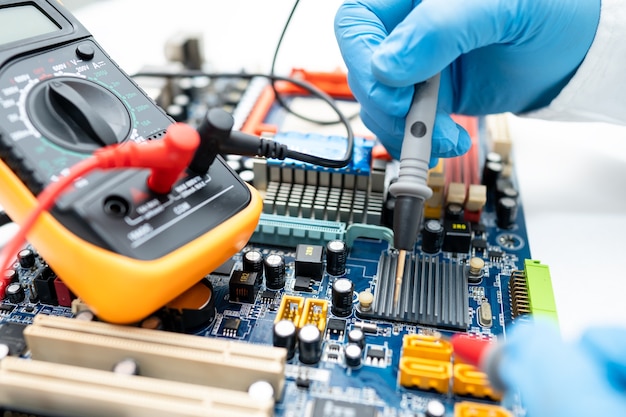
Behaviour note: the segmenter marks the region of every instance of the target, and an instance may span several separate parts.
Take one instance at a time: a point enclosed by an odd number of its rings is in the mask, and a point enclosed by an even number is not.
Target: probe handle
[[[406,118],[405,130],[401,153],[399,173],[397,181],[391,185],[389,191],[396,199],[394,214],[394,246],[398,249],[411,250],[417,237],[424,201],[431,197],[432,191],[427,185],[427,177],[431,152],[433,128],[437,109],[437,102],[441,75],[437,74],[435,76],[416,86],[412,103]]]

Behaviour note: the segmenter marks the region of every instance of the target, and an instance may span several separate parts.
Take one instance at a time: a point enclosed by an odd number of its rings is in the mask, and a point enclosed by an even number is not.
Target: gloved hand
[[[546,323],[538,323],[533,325],[522,325],[514,328],[503,347],[499,371],[499,376],[505,385],[519,392],[529,417],[577,417],[600,416],[626,416],[626,328],[592,328],[586,331],[577,343],[567,344],[560,338],[557,328]]]
[[[569,81],[582,61],[593,40],[599,19],[600,0],[423,0],[347,0],[340,8],[335,19],[335,31],[342,54],[348,68],[349,85],[362,107],[361,116],[367,127],[375,133],[395,158],[399,157],[405,117],[410,105],[414,85],[442,71],[438,110],[433,135],[432,157],[448,157],[462,154],[470,148],[470,139],[466,132],[449,118],[450,113],[481,115],[505,112],[527,112],[547,105]]]

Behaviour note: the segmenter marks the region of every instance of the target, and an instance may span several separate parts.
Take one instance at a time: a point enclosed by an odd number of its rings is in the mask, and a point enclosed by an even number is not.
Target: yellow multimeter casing
[[[244,247],[256,226],[263,206],[258,192],[247,185],[218,157],[205,173],[189,172],[177,182],[169,194],[155,194],[146,185],[148,170],[97,171],[82,178],[58,200],[54,208],[41,216],[27,238],[59,278],[103,320],[118,323],[131,323],[142,319],[180,295]],[[0,12],[0,21],[10,21],[15,14],[35,24],[33,31],[17,31],[0,46],[0,203],[11,218],[19,223],[36,207],[36,195],[70,167],[103,146],[120,143],[160,140],[172,121],[107,55],[83,26],[62,6],[53,1],[38,0],[29,2],[4,2]]]

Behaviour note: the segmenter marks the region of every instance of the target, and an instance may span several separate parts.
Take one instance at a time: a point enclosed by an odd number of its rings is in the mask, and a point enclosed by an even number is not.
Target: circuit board
[[[146,415],[139,412],[158,392],[174,409],[157,415],[273,415],[280,417],[524,416],[523,403],[515,394],[504,398],[490,387],[484,374],[455,359],[447,338],[459,332],[490,340],[505,337],[510,325],[534,313],[556,317],[547,267],[531,259],[522,206],[506,134],[486,120],[471,120],[475,144],[467,158],[440,164],[430,172],[429,183],[436,195],[427,205],[425,226],[412,253],[408,254],[399,301],[394,300],[394,281],[398,252],[393,249],[389,218],[393,215],[393,202],[385,190],[398,165],[373,156],[373,141],[357,137],[354,163],[347,168],[331,170],[294,162],[230,160],[231,165],[239,164],[247,179],[265,194],[264,214],[249,244],[185,295],[134,326],[123,328],[102,323],[63,283],[31,246],[20,253],[10,274],[16,274],[0,306],[0,345],[7,345],[6,356],[60,366],[46,372],[47,384],[58,384],[59,393],[43,391],[41,379],[25,379],[26,388],[10,379],[22,370],[9,364],[0,376],[5,416],[21,415],[10,410],[45,416],[66,415],[60,407],[92,410],[82,415],[114,415],[121,408],[133,415]],[[343,144],[341,137],[278,130],[275,139],[300,144],[304,140]],[[198,385],[219,391],[198,393],[205,405],[193,405],[181,392],[193,392]],[[276,106],[269,108],[263,122],[283,124],[284,114]],[[106,374],[121,374],[128,377],[118,391],[106,382]],[[195,351],[229,356],[214,362]],[[32,398],[54,398],[45,410]],[[160,391],[150,391],[151,380],[159,380]],[[73,372],[100,372],[73,379]],[[203,111],[190,105],[187,116]],[[194,414],[193,407],[206,408],[204,413]],[[193,368],[208,370],[200,377]],[[188,356],[167,350],[173,346]],[[31,397],[24,393],[30,389],[38,393]],[[41,377],[37,370],[23,373]],[[139,400],[123,397],[133,392]]]

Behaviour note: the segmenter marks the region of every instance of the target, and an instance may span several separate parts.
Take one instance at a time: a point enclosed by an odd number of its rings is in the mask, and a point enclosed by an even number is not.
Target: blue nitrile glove
[[[557,417],[626,416],[626,328],[592,328],[586,331],[577,343],[566,343],[561,339],[557,328],[546,323],[537,323],[533,325],[524,325],[515,327],[503,347],[499,370],[499,376],[506,386],[519,392],[529,417]]]
[[[438,72],[442,72],[438,111],[433,134],[432,157],[448,157],[462,154],[470,148],[470,140],[466,132],[449,118],[449,113],[481,115],[505,112],[526,112],[548,105],[572,77],[591,45],[599,20],[600,0],[398,0],[348,0],[340,8],[335,19],[335,31],[342,54],[348,68],[349,85],[362,107],[361,116],[367,127],[375,133],[394,157],[399,158],[405,116],[409,108],[415,84],[424,81]]]

